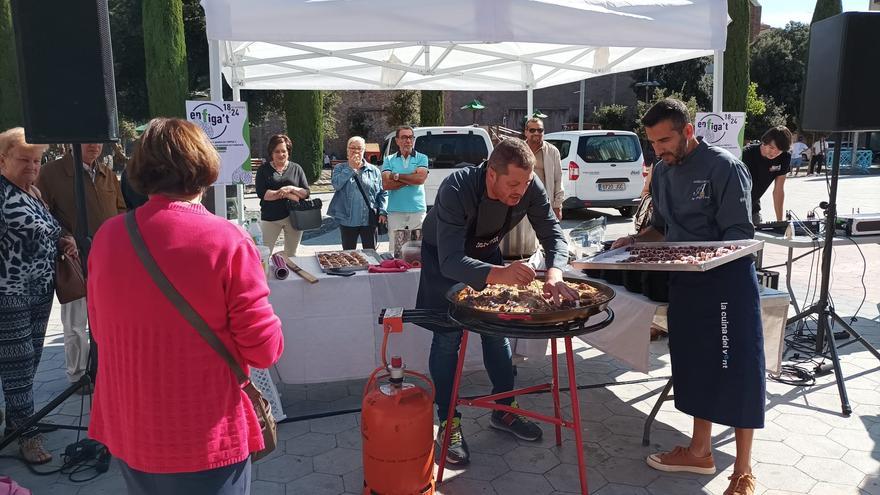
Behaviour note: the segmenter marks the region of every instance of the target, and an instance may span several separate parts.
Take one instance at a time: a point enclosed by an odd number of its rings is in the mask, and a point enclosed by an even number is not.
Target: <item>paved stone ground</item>
[[[554,445],[552,428],[545,427],[545,438],[537,444],[519,441],[488,428],[488,412],[464,408],[464,431],[474,454],[470,467],[448,471],[441,494],[562,494],[579,492],[575,448],[585,449],[591,493],[602,495],[661,495],[722,494],[736,453],[730,428],[715,427],[713,440],[719,472],[713,476],[659,473],[644,464],[645,455],[686,442],[691,429],[691,419],[675,410],[670,402],[662,406],[649,447],[641,446],[642,423],[670,371],[666,343],[664,339],[651,345],[651,371],[647,374],[630,371],[626,366],[585,345],[578,348],[577,380],[580,385],[654,378],[647,382],[583,390],[577,395],[583,411],[584,445],[577,447],[570,432],[565,432],[562,448]],[[813,387],[798,387],[767,381],[767,427],[757,432],[752,458],[760,494],[880,495],[880,362],[858,344],[841,349],[843,371],[853,410],[852,417],[843,417],[833,375],[821,377]],[[255,465],[253,493],[262,495],[360,493],[362,481],[359,415],[351,413],[286,423],[280,426],[281,449]],[[863,261],[856,247],[836,248],[832,292],[838,311],[847,319],[858,312],[854,326],[874,347],[880,347],[880,283],[880,245],[861,246],[868,263],[864,277],[867,288],[863,305]],[[280,386],[286,415],[293,417],[359,408],[362,380],[312,385]],[[109,472],[88,483],[74,483],[65,475],[34,476],[18,461],[2,457],[0,471],[39,494],[124,494],[124,486],[115,460]],[[53,308],[43,361],[36,377],[35,392],[38,408],[66,388],[59,309]],[[845,176],[841,181],[840,211],[880,211],[880,176]],[[802,216],[828,195],[821,178],[798,178],[787,182],[787,205]],[[88,422],[89,400],[74,395],[46,419],[57,424],[77,424],[82,407],[82,425]],[[627,233],[632,224],[607,210],[567,213],[564,228],[601,214],[609,215],[608,239]],[[517,385],[546,382],[550,374],[549,360],[532,360],[518,365]],[[46,434],[57,461],[38,468],[45,471],[56,465],[64,447],[76,439],[76,432],[60,430]],[[809,299],[810,258],[796,264],[794,287],[800,300]],[[489,383],[485,372],[472,372],[465,376],[463,394],[485,393]],[[300,254],[339,244],[338,230],[306,240]],[[549,395],[522,397],[522,406],[552,413]],[[784,261],[785,251],[770,245],[765,253],[765,266]],[[772,211],[768,193],[763,211]],[[1,454],[14,455],[17,451],[10,446]],[[562,404],[568,406],[571,399],[563,393]],[[248,200],[249,208],[258,208],[254,199]],[[82,479],[92,473],[74,474]]]

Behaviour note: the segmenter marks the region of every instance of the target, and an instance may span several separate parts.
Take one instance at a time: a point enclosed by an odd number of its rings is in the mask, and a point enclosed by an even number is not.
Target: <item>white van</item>
[[[429,164],[429,174],[425,183],[426,201],[427,206],[432,206],[441,182],[454,171],[460,168],[479,164],[487,159],[493,148],[489,135],[485,129],[471,126],[453,127],[414,127],[415,142],[414,146],[415,150],[428,156]],[[381,147],[383,158],[398,151],[398,147],[394,138],[396,132],[391,132],[385,138]]]
[[[545,135],[545,140],[558,148],[561,156],[565,193],[564,208],[571,209],[594,207],[616,208],[625,217],[633,217],[640,200],[640,194],[644,185],[643,163],[644,159],[639,139],[635,133],[626,131],[604,130],[574,131],[556,132]]]

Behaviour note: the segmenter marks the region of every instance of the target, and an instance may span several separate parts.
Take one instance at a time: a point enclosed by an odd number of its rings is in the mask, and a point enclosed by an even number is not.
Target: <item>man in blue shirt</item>
[[[420,229],[426,214],[426,206],[424,185],[428,172],[428,157],[414,150],[414,132],[411,126],[399,126],[396,132],[395,139],[400,152],[387,156],[383,162],[382,171],[383,190],[388,191],[388,222],[390,245],[390,251],[396,254],[397,250],[395,231],[407,229],[411,230]]]

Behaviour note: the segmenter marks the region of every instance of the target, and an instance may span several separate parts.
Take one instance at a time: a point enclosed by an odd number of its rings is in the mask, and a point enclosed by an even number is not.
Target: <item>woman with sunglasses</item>
[[[296,252],[302,237],[302,231],[293,228],[289,220],[289,212],[288,201],[299,201],[309,197],[310,191],[303,169],[300,165],[289,160],[292,149],[292,143],[289,137],[283,134],[276,134],[269,139],[268,146],[269,159],[258,170],[255,180],[256,192],[260,199],[262,232],[265,246],[273,249],[280,233],[284,231],[284,248],[285,256],[296,256]]]

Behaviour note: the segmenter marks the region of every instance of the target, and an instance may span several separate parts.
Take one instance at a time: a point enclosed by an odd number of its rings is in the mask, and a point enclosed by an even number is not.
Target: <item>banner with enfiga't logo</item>
[[[717,146],[726,149],[737,158],[741,158],[744,136],[745,112],[723,112],[719,113],[697,112],[696,117],[695,132],[697,136],[702,137],[707,144]]]
[[[186,101],[187,120],[200,126],[212,141],[221,158],[221,168],[218,179],[215,184],[252,184],[253,180],[250,162],[250,143],[248,114],[246,102],[221,101],[217,102],[209,101]]]

